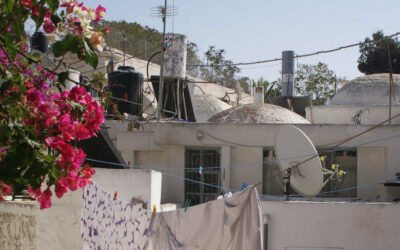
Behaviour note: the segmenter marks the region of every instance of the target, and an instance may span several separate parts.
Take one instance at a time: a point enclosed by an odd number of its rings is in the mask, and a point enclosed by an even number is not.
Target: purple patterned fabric
[[[146,233],[150,223],[151,212],[134,205],[118,200],[114,201],[112,195],[93,182],[93,184],[86,186],[83,192],[81,221],[82,229],[82,236],[84,245],[84,249],[143,249],[146,239]]]

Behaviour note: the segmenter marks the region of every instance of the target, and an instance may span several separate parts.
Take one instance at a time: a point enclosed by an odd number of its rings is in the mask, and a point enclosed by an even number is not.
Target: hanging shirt
[[[118,200],[113,200],[113,195],[105,191],[94,182],[90,185],[87,185],[83,191],[81,220],[84,249],[143,249],[146,239],[146,233],[150,222],[151,212],[138,206],[134,205]]]
[[[186,213],[183,208],[175,211],[158,213],[152,222],[148,232],[148,238],[145,249],[178,249],[183,250],[206,249],[210,250],[229,249],[233,250],[240,249],[262,249],[262,221],[259,197],[256,188],[253,186],[249,187],[242,191],[234,194],[230,197],[209,202],[187,208]]]

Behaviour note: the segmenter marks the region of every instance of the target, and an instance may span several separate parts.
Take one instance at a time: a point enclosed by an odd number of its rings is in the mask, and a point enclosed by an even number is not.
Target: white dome
[[[309,122],[301,116],[289,110],[276,105],[268,104],[248,104],[244,105],[238,106],[225,110],[214,116],[209,119],[209,122],[216,123],[222,123],[245,124],[261,123],[274,124],[309,124]]]
[[[329,105],[360,105],[364,106],[373,105],[388,105],[389,101],[389,73],[383,73],[381,74],[375,74],[367,75],[356,78],[348,83],[337,92],[335,96],[334,95]],[[393,74],[392,97],[392,105],[400,105],[400,74]]]
[[[207,122],[209,118],[227,109],[231,108],[231,106],[211,95],[195,94],[192,99],[192,104],[196,122]]]

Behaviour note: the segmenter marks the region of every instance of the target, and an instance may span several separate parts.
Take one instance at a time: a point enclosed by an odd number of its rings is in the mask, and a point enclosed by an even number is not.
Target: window
[[[325,168],[331,169],[332,164],[336,164],[340,165],[340,169],[346,172],[341,182],[334,181],[328,182],[320,192],[326,192],[348,188],[353,187],[357,185],[357,152],[355,148],[350,150],[345,150],[326,153]],[[282,176],[278,174],[281,172],[275,157],[274,150],[270,148],[264,149],[263,180],[263,194],[276,195],[284,195]],[[351,198],[355,198],[357,194],[357,189],[346,190],[346,191],[323,194],[319,197],[330,197]],[[292,189],[290,194],[296,194]],[[322,148],[319,152],[325,152]]]
[[[203,168],[220,166],[220,153],[218,149],[200,148],[187,148],[185,154],[185,168],[190,168],[185,171],[185,176],[186,178],[210,184],[217,186],[221,186],[221,169],[203,169],[200,174],[199,170],[200,166]],[[219,188],[203,185],[189,181],[185,181],[185,200],[188,199],[190,200],[190,205],[194,205],[206,202],[211,200],[215,200],[220,193]]]
[[[338,164],[343,171],[346,172],[341,182],[330,182],[323,188],[322,192],[326,192],[348,188],[353,187],[357,185],[357,153],[356,149],[351,149],[353,150],[348,150],[338,151],[326,153],[325,167],[328,169],[331,169],[332,164]],[[355,198],[357,195],[357,190],[355,189],[345,191],[325,194],[321,195],[323,197],[332,197],[351,198]]]

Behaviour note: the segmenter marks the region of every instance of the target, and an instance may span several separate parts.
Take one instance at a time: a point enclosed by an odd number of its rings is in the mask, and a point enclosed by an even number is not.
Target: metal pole
[[[163,73],[164,57],[165,48],[164,44],[165,40],[166,20],[167,2],[167,0],[165,0],[165,3],[163,13],[163,19],[162,17],[163,22],[163,26],[162,45],[162,55],[160,69],[160,73],[159,92],[159,100],[157,106],[157,108],[156,117],[158,121],[161,119],[162,102],[163,92],[164,77]]]
[[[392,88],[393,72],[391,59],[390,48],[388,44],[388,51],[389,67],[390,71],[389,74],[389,125],[391,125],[391,107],[391,92]]]
[[[178,77],[177,82],[177,90],[176,94],[177,98],[176,97],[177,103],[177,107],[178,119],[181,119],[180,101],[180,95],[181,97],[180,91],[181,93],[180,88],[180,80]]]
[[[185,95],[184,90],[185,92],[186,83],[183,83],[182,86],[182,99],[184,111],[185,116],[185,120],[189,120],[188,119],[186,104],[185,99]]]
[[[146,46],[146,38],[144,41],[144,58],[147,59]]]

